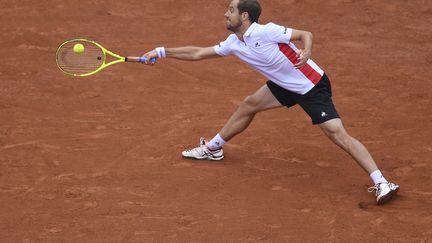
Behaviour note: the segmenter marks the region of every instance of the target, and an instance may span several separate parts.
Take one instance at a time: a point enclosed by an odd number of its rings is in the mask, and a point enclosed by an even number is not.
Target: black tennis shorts
[[[279,86],[273,82],[271,80],[267,81],[267,85],[275,97],[280,103],[288,108],[293,106],[299,104],[306,113],[310,116],[312,120],[312,124],[320,124],[329,120],[336,118],[341,118],[337,112],[332,100],[332,94],[330,81],[325,73],[319,82],[309,91],[306,94],[302,95],[289,91]]]

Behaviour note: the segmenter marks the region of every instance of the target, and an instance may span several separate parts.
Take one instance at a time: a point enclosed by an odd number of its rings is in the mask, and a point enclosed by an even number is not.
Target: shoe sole
[[[396,189],[391,191],[386,195],[380,198],[377,202],[378,205],[382,205],[386,203],[394,197],[397,193],[399,189],[399,188]]]
[[[186,159],[197,160],[203,160],[218,161],[222,160],[224,157],[224,156],[209,158],[211,157],[207,157],[199,158],[193,157],[183,156],[182,154],[182,157]]]

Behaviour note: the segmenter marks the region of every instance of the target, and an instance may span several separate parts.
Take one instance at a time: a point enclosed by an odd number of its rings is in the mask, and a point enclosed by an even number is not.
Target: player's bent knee
[[[241,105],[242,110],[247,113],[257,113],[259,110],[259,101],[252,96],[247,96],[244,100]]]

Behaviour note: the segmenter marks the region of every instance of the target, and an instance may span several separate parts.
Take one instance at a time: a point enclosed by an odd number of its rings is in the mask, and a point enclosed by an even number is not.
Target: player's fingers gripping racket
[[[73,39],[63,42],[58,48],[56,54],[56,62],[61,71],[67,74],[75,76],[88,76],[94,74],[111,65],[124,62],[133,62],[144,63],[147,61],[145,57],[124,57],[113,53],[94,41],[83,39]],[[156,62],[156,58],[152,58],[149,62],[153,64]]]

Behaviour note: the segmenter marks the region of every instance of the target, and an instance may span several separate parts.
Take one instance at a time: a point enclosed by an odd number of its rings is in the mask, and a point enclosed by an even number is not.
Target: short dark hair
[[[249,16],[251,23],[256,22],[258,22],[261,12],[261,6],[259,0],[239,0],[238,6],[237,7],[239,11],[240,14],[247,12]]]

